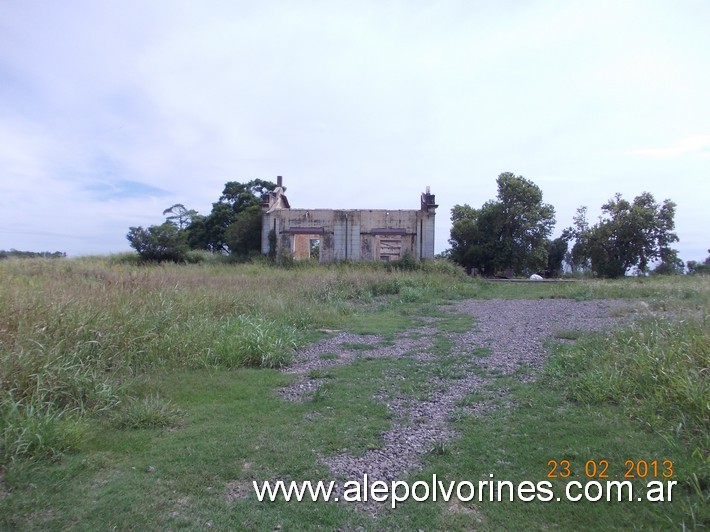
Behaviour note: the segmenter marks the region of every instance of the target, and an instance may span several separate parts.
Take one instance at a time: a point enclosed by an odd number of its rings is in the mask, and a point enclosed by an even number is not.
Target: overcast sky
[[[0,249],[67,251],[71,256],[128,251],[127,227],[162,223],[162,210],[178,202],[207,215],[227,181],[272,180],[282,174],[292,208],[419,208],[419,196],[429,184],[438,201],[436,252],[448,248],[451,206],[464,203],[477,207],[496,196],[495,177],[508,170],[536,182],[557,212],[556,235],[571,223],[576,207],[587,204],[593,222],[603,203],[619,191],[629,200],[644,191],[677,202],[676,225],[681,259],[703,259],[710,244],[710,2],[705,0],[553,1],[287,1],[0,0]]]

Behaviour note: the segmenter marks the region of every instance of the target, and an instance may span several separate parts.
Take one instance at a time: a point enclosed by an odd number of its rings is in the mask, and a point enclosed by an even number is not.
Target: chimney
[[[277,176],[277,187],[282,187],[282,176]]]
[[[421,210],[428,212],[434,213],[435,210],[438,206],[435,199],[435,195],[431,194],[431,190],[429,186],[426,186],[426,192],[421,195]]]

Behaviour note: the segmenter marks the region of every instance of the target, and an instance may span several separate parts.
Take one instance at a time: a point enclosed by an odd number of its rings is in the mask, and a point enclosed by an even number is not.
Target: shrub
[[[146,229],[142,227],[130,227],[127,236],[131,246],[138,252],[142,260],[148,262],[161,262],[165,261],[184,262],[187,256],[188,248],[184,232],[180,231],[176,225],[170,222],[166,222],[162,224],[150,226]]]

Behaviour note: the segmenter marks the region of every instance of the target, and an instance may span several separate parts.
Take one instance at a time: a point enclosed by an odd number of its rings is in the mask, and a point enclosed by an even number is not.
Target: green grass
[[[516,283],[496,282],[480,280],[480,290],[475,297],[488,298],[515,299],[519,298],[534,299],[563,298],[581,300],[613,298],[644,301],[653,309],[693,308],[700,309],[707,308],[710,304],[710,277],[702,276],[657,276],[619,279],[615,280],[598,280],[592,279],[561,283]]]
[[[710,329],[706,319],[687,318],[681,321],[650,319],[638,322],[628,329],[609,337],[591,336],[572,348],[563,348],[547,368],[549,375],[574,383],[564,388],[567,397],[582,404],[591,405],[615,404],[620,406],[629,416],[683,449],[686,455],[685,464],[677,469],[681,480],[690,481],[695,474],[701,487],[710,487],[710,380],[708,376],[710,365]]]
[[[629,279],[552,284],[508,284],[469,279],[450,266],[432,263],[407,269],[365,265],[303,266],[285,269],[252,264],[232,265],[209,259],[196,264],[142,267],[120,258],[0,261],[0,457],[0,528],[5,529],[268,529],[572,529],[673,528],[710,526],[708,514],[708,316],[710,283],[706,277]],[[331,479],[318,457],[346,452],[357,455],[382,446],[381,434],[396,422],[382,401],[393,397],[424,400],[468,371],[484,376],[489,385],[458,400],[447,420],[461,437],[434,443],[424,458],[424,469],[407,480],[430,479],[433,473],[446,480],[546,480],[549,460],[569,460],[577,475],[587,460],[607,460],[616,475],[628,460],[672,460],[679,485],[672,503],[479,503],[409,502],[374,516],[347,504],[256,502],[250,481]],[[558,347],[540,380],[526,384],[476,366],[491,351],[483,347],[457,353],[450,335],[476,328],[470,317],[451,312],[447,302],[469,298],[628,298],[628,313],[647,317],[632,327],[610,336],[590,336],[571,329],[556,335],[576,342]],[[413,327],[430,326],[434,360],[418,361],[413,352],[395,359],[368,356],[371,344],[353,343],[359,355],[353,362],[308,373],[319,385],[303,403],[287,403],[276,392],[298,377],[277,370],[288,363],[296,347],[322,337],[319,328],[383,336],[380,345],[393,345]],[[671,322],[653,316],[662,310],[671,310]],[[471,415],[471,407],[496,405]],[[336,353],[323,353],[322,360],[337,360]]]
[[[443,480],[489,480],[491,473],[495,480],[544,482],[550,470],[549,460],[570,460],[575,476],[584,476],[584,466],[587,460],[609,460],[610,474],[623,476],[625,460],[669,459],[682,464],[682,455],[675,450],[669,450],[662,438],[650,435],[639,425],[628,419],[619,408],[614,406],[590,407],[568,402],[550,389],[550,382],[522,385],[503,380],[495,383],[490,392],[501,386],[511,391],[513,400],[519,405],[515,408],[500,408],[481,417],[456,420],[463,436],[449,445],[449,452],[444,455],[432,454],[424,471],[413,475],[411,480],[431,480],[433,473]],[[482,502],[450,504],[420,503],[406,503],[382,525],[459,530],[475,528],[495,530],[553,529],[578,530],[625,529],[639,527],[650,529],[679,528],[683,522],[693,528],[687,507],[693,496],[686,487],[676,491],[677,499],[667,504],[632,503],[548,502],[490,502],[487,498]],[[553,482],[553,488],[558,495],[563,493],[562,483],[558,480]]]

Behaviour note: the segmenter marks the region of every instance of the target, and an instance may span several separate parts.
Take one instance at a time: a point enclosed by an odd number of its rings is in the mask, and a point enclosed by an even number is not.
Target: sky
[[[72,256],[128,251],[128,227],[163,223],[163,210],[178,202],[207,215],[228,181],[272,180],[281,174],[292,208],[419,209],[420,195],[428,185],[437,198],[436,252],[448,249],[451,207],[466,203],[476,208],[496,196],[496,176],[509,171],[535,182],[556,210],[556,236],[569,225],[578,206],[587,205],[591,222],[601,214],[601,206],[617,192],[630,200],[645,191],[676,203],[677,247],[681,260],[704,260],[710,243],[710,1],[700,0],[477,1],[380,1],[99,0],[0,0],[0,249],[65,252]]]

